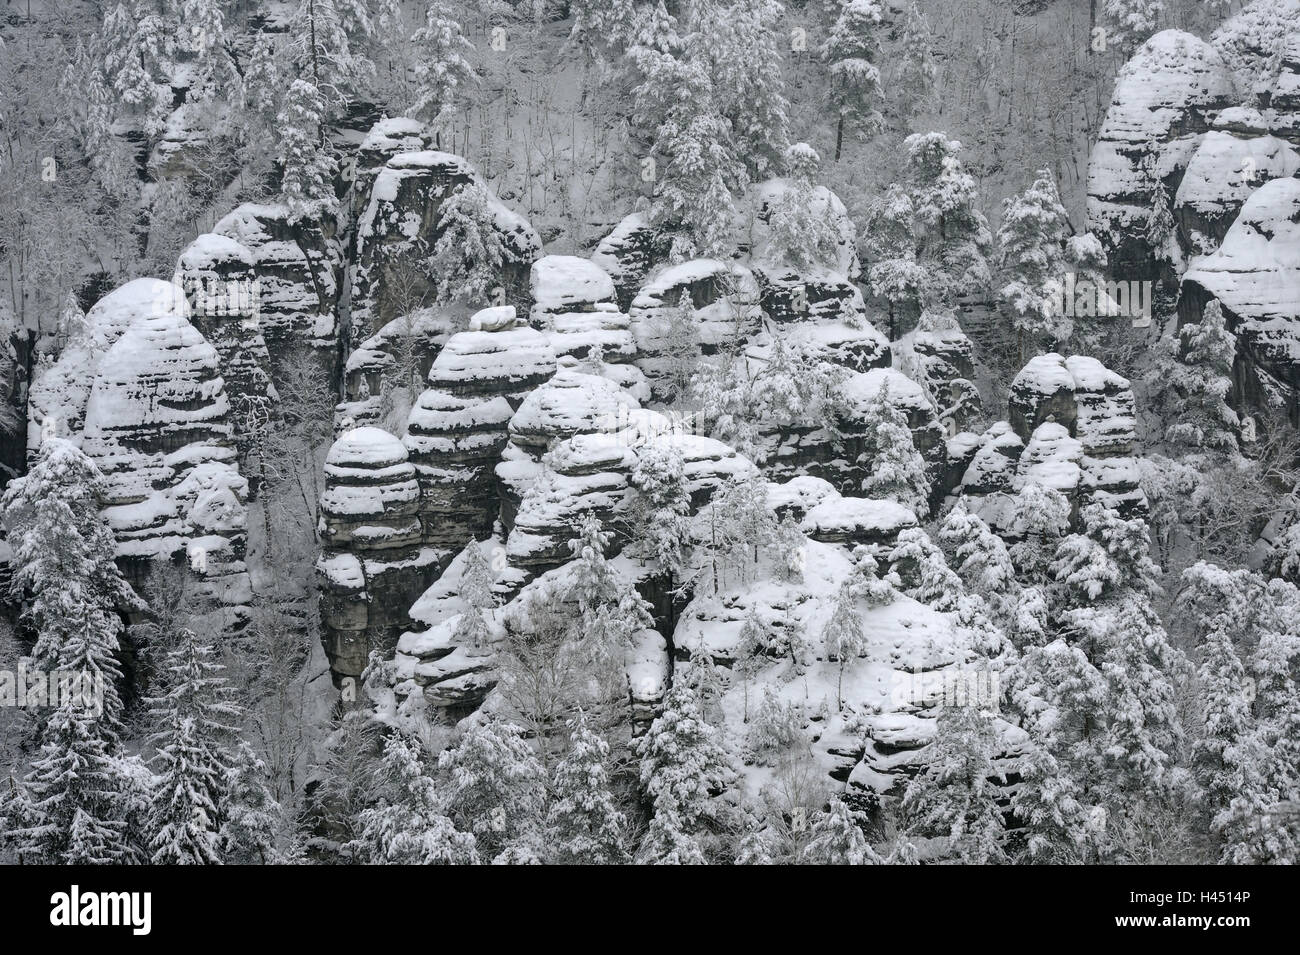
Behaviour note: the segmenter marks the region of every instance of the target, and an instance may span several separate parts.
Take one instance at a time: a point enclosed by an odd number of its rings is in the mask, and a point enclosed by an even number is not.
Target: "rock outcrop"
[[[321,578],[323,641],[336,686],[360,677],[371,650],[392,651],[400,634],[412,625],[408,610],[451,556],[448,552],[423,546],[419,511],[421,496],[416,472],[401,441],[379,428],[359,427],[342,434],[330,448],[325,463],[326,488],[320,498],[320,534],[323,549],[317,567]]]
[[[554,352],[545,334],[524,325],[493,331],[465,331],[452,336],[433,362],[428,377],[429,384],[410,413],[405,443],[420,480],[422,499],[420,509],[425,543],[439,547],[460,547],[470,538],[481,539],[489,534],[500,510],[500,497],[494,470],[508,441],[508,424],[529,393],[553,376],[558,368]]]

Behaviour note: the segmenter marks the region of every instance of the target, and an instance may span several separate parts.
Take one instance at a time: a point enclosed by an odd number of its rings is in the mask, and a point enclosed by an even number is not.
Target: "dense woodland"
[[[1300,860],[1300,11],[1298,0],[533,0],[285,0],[8,0],[0,16],[0,572],[0,862],[88,864],[1289,864]],[[85,692],[56,694],[52,674],[78,677]]]

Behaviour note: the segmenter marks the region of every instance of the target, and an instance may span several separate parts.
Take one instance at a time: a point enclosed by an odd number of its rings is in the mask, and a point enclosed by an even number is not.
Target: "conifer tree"
[[[882,861],[869,844],[863,830],[868,818],[865,814],[852,810],[839,796],[831,799],[828,809],[817,814],[811,826],[809,841],[800,852],[800,862],[805,864],[828,865],[856,865],[881,864]]]
[[[863,410],[864,439],[868,449],[864,454],[868,472],[862,483],[862,490],[866,496],[893,500],[911,509],[921,518],[929,514],[929,481],[924,460],[915,446],[913,436],[903,412],[892,401],[887,381],[871,397]]]
[[[1063,342],[1070,336],[1072,325],[1061,305],[1066,268],[1063,245],[1069,227],[1068,216],[1061,202],[1054,177],[1048,169],[1040,169],[1035,181],[1022,193],[1003,201],[1003,221],[997,235],[1002,265],[1007,281],[999,293],[1005,310],[1018,334],[1021,363],[1025,358],[1026,338],[1037,353],[1039,341],[1045,338],[1055,345]]]
[[[377,805],[364,809],[359,816],[359,834],[355,844],[369,861],[380,864],[417,865],[476,864],[479,860],[475,835],[458,830],[444,811],[444,803],[437,784],[424,765],[419,742],[400,732],[394,732],[386,739],[379,777],[380,786],[384,796]]]
[[[490,636],[490,627],[486,616],[498,606],[498,601],[492,589],[495,577],[490,564],[477,541],[471,539],[463,552],[464,560],[460,581],[459,595],[466,606],[457,623],[454,635],[457,642],[462,646],[480,648],[485,646]]]
[[[430,274],[436,278],[438,300],[442,303],[458,301],[474,305],[488,305],[491,291],[500,283],[501,270],[506,258],[506,250],[497,227],[491,198],[482,183],[472,182],[457,186],[439,209],[438,237],[428,263]]]
[[[608,743],[591,729],[583,712],[571,722],[570,751],[557,765],[552,783],[552,801],[547,816],[556,863],[607,865],[628,862],[626,816],[619,808],[610,787],[609,761],[610,752]]]
[[[297,79],[291,84],[278,117],[280,136],[279,161],[283,169],[281,191],[293,222],[306,218],[314,218],[332,213],[338,204],[332,187],[335,163],[324,142],[323,125],[325,114],[325,101],[316,86],[304,79]]]
[[[1232,371],[1236,356],[1236,337],[1226,329],[1222,308],[1218,300],[1212,300],[1206,305],[1199,323],[1185,325],[1179,330],[1180,354],[1177,360],[1167,363],[1168,384],[1175,394],[1174,420],[1166,430],[1166,440],[1195,449],[1235,451],[1238,443],[1239,417],[1226,401],[1232,387]]]
[[[953,857],[965,864],[987,864],[1005,861],[1003,820],[994,779],[1000,777],[991,760],[999,745],[991,715],[973,706],[943,707],[938,718],[934,740],[928,745],[925,767],[909,784],[902,801],[902,807],[908,822],[907,835],[942,837]]]
[[[880,71],[878,65],[881,55],[878,35],[882,18],[880,3],[876,0],[842,0],[838,16],[822,49],[822,55],[829,67],[831,101],[837,115],[835,161],[841,158],[845,124],[852,124],[862,133],[871,133],[882,123],[878,107],[882,96]]]
[[[427,8],[425,24],[411,38],[417,52],[414,74],[415,84],[415,97],[409,111],[412,116],[424,120],[435,130],[441,130],[455,113],[467,87],[477,81],[477,75],[466,56],[474,47],[463,34],[461,26],[443,0],[433,0]]]

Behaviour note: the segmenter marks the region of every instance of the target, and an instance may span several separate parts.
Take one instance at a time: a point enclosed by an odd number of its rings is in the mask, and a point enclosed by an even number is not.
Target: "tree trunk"
[[[836,135],[835,160],[837,163],[841,157],[843,136],[844,124],[844,117],[842,112],[838,118]]]

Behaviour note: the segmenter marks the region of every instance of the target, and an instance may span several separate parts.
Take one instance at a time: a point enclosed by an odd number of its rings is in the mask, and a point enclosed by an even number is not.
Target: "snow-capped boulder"
[[[402,441],[377,427],[360,427],[342,434],[329,449],[325,464],[326,487],[320,498],[320,537],[323,549],[317,565],[320,578],[323,642],[337,686],[346,678],[356,679],[365,667],[370,649],[391,649],[398,634],[411,625],[408,610],[449,554],[421,546],[420,487]]]
[[[34,460],[45,434],[80,442],[87,401],[102,358],[129,327],[140,319],[173,315],[188,319],[189,308],[184,291],[172,282],[149,278],[139,278],[131,281],[108,293],[87,312],[81,327],[74,329],[56,361],[40,363],[34,373],[28,401],[28,460]]]
[[[251,596],[244,560],[248,485],[236,468],[230,405],[220,373],[218,354],[185,317],[186,308],[173,308],[165,313],[136,320],[101,358],[86,405],[82,448],[104,473],[103,513],[116,538],[119,561],[131,580],[138,582],[147,574],[150,561],[169,560],[184,554],[217,599],[240,621]]]
[[[368,203],[373,182],[381,169],[395,156],[401,153],[427,151],[433,147],[433,137],[424,124],[417,120],[405,117],[386,118],[377,122],[366,134],[352,158],[352,175],[353,215],[361,214]]]
[[[918,527],[918,521],[912,510],[891,500],[836,496],[825,500],[808,510],[800,524],[801,531],[812,540],[849,546],[864,545],[884,554],[896,543],[898,536],[904,529]]]
[[[646,278],[654,268],[667,260],[670,244],[651,226],[643,213],[637,212],[626,216],[607,237],[601,240],[590,260],[605,272],[615,285],[617,304],[622,311],[628,310]]]
[[[1112,273],[1120,279],[1150,279],[1156,276],[1155,261],[1145,238],[1147,218],[1156,200],[1167,201],[1171,195],[1161,195],[1168,181],[1176,185],[1198,135],[1206,131],[1217,112],[1238,102],[1232,73],[1214,46],[1189,33],[1168,29],[1150,38],[1122,68],[1088,166],[1088,228],[1101,239]]]
[[[1221,242],[1247,199],[1263,183],[1274,178],[1289,177],[1300,168],[1300,156],[1289,143],[1270,135],[1246,137],[1215,129],[1201,137],[1176,193],[1174,209],[1183,246],[1194,252],[1209,252]],[[1244,109],[1224,110],[1216,124],[1257,125]]]
[[[409,391],[414,381],[424,382],[434,360],[445,343],[459,328],[459,319],[452,311],[435,306],[418,310],[393,320],[352,350],[344,366],[344,399],[335,410],[336,428],[346,421],[354,425],[372,424],[379,420],[386,408],[385,395],[397,390]]]
[[[532,325],[549,333],[558,358],[582,359],[588,357],[595,348],[605,362],[631,361],[636,351],[629,318],[618,306],[614,284],[608,274],[590,260],[572,256],[547,255],[533,264],[530,280],[532,303],[530,319]]]
[[[1008,418],[1017,435],[1027,443],[1025,456],[1044,424],[1055,424],[1079,444],[1079,504],[1102,502],[1127,514],[1145,509],[1145,497],[1139,488],[1137,468],[1133,458],[1135,439],[1135,407],[1130,382],[1089,356],[1064,357],[1051,352],[1031,359],[1014,380],[1009,398]],[[1021,460],[1017,480],[1023,481],[1026,470],[1038,462]],[[1051,481],[1039,481],[1054,487]],[[1065,457],[1075,458],[1073,451]]]

